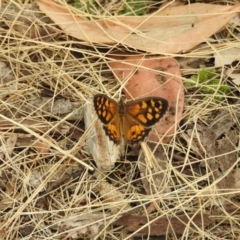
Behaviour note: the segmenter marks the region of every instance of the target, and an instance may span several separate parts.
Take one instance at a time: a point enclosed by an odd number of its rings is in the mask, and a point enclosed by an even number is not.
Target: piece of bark
[[[86,131],[85,130],[86,136],[86,149],[93,157],[98,169],[102,171],[111,171],[115,164],[120,158],[123,154],[125,150],[123,144],[117,145],[112,141],[109,138],[105,133],[103,128],[103,124],[98,120],[94,109],[92,103],[88,103],[85,107],[84,115],[84,119]]]

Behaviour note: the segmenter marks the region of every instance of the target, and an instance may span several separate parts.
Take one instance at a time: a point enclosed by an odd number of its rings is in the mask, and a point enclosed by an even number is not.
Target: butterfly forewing
[[[95,95],[94,98],[93,103],[94,101],[94,107],[99,119],[100,119],[103,124],[105,125],[111,122],[118,112],[118,103],[114,100],[102,94],[97,94],[99,95]]]
[[[130,115],[134,120],[143,126],[147,128],[152,126],[160,120],[167,110],[168,106],[168,101],[165,99],[157,97],[147,97],[149,98],[140,99],[135,101],[129,102],[126,105],[126,113]]]
[[[119,124],[120,126],[119,120],[118,107],[118,103],[114,100],[102,94],[99,94],[94,96],[94,107],[100,121],[104,124],[103,128],[106,133],[106,134],[115,144],[119,143],[121,138],[121,134]]]

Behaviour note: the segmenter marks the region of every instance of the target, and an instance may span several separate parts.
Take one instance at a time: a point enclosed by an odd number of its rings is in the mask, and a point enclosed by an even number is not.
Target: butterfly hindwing
[[[107,136],[116,144],[120,143],[121,138],[121,134],[119,126],[117,121],[115,122],[114,120],[114,122],[107,124],[109,125],[103,126],[103,128]]]
[[[126,118],[125,139],[127,143],[133,145],[131,144],[137,143],[144,140],[144,138],[148,135],[151,130],[151,128],[147,128],[140,124],[135,121],[133,121],[133,119],[127,115]]]

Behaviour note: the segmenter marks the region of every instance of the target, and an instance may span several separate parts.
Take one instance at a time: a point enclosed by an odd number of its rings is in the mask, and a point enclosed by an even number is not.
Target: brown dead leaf
[[[144,55],[140,56],[130,56],[124,57],[121,54],[120,57],[114,56],[116,60],[112,60],[109,65],[117,78],[121,81],[128,81],[124,89],[127,99],[134,99],[152,96],[158,96],[167,99],[169,103],[168,111],[159,122],[155,126],[158,134],[152,133],[149,138],[153,141],[159,142],[159,137],[164,136],[163,142],[169,142],[176,129],[174,126],[181,118],[184,105],[184,91],[181,76],[179,65],[175,60],[170,58],[154,57],[152,56],[147,59]]]
[[[171,217],[171,218],[163,216],[163,217],[140,216],[134,215],[127,215],[122,217],[114,222],[114,226],[125,226],[126,230],[132,232],[138,232],[133,235],[136,236],[153,235],[158,236],[165,235],[170,233],[175,234],[181,234],[188,229],[198,229],[206,227],[214,221],[211,219],[209,214],[203,214],[187,215],[179,215],[175,217]]]
[[[240,4],[232,6],[227,6],[208,4],[201,4],[201,3],[163,8],[156,12],[150,15],[142,16],[125,17],[119,16],[104,17],[104,19],[96,20],[89,20],[85,18],[86,14],[79,11],[78,15],[71,12],[69,7],[61,6],[53,2],[46,0],[38,0],[37,3],[41,10],[68,34],[82,40],[89,42],[113,44],[117,42],[135,48],[154,53],[164,54],[165,53],[173,53],[186,52],[206,40],[220,29],[232,19],[240,10]]]
[[[235,188],[237,179],[234,172],[237,165],[238,153],[236,150],[236,148],[239,138],[237,132],[234,128],[235,122],[231,117],[231,112],[225,110],[220,113],[213,119],[206,124],[199,124],[197,128],[198,132],[196,137],[194,135],[193,140],[198,148],[198,152],[195,152],[195,154],[201,153],[197,157],[207,156],[209,160],[201,161],[200,167],[204,167],[212,172],[212,177],[208,177],[212,182],[217,180],[216,185],[220,190],[229,189],[229,195],[224,195],[224,197],[230,197],[234,196],[230,192],[230,190]],[[240,118],[237,115],[236,118]],[[194,134],[194,131],[191,133]]]
[[[98,183],[95,187],[103,199],[103,203],[112,202],[112,206],[107,210],[110,212],[114,215],[122,211],[126,211],[131,210],[131,207],[125,199],[125,194],[123,193],[117,188],[113,185],[108,182],[105,178],[105,175],[96,171],[94,174],[94,175],[96,178]]]
[[[38,140],[34,142],[33,146],[36,150],[37,152],[44,155],[45,157],[50,151],[50,147],[48,143],[46,142],[41,141],[43,140]],[[49,141],[52,141],[50,140],[52,139],[48,138]]]

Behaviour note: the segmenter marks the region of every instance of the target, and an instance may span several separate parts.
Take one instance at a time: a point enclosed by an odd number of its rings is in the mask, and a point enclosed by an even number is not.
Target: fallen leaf
[[[236,47],[234,48],[226,49],[222,51],[218,51],[218,52],[214,54],[215,62],[215,67],[221,67],[225,65],[232,64],[233,61],[240,60],[240,48],[236,48]]]
[[[230,75],[229,76],[234,79],[232,80],[234,84],[237,84],[235,85],[240,86],[240,74],[232,74]]]
[[[48,143],[46,142],[41,141],[43,140],[36,140],[33,145],[33,146],[36,150],[38,153],[42,154],[46,157],[50,151],[50,147]],[[51,141],[53,140],[49,139],[47,140]]]
[[[158,134],[151,133],[149,139],[156,142],[160,140],[163,142],[169,142],[175,131],[176,127],[174,127],[179,121],[181,118],[184,105],[184,90],[179,65],[173,58],[165,58],[157,56],[146,57],[145,55],[139,56],[119,56],[115,55],[115,60],[109,61],[109,66],[115,74],[116,78],[123,82],[124,81],[128,81],[123,91],[124,91],[128,100],[152,96],[156,96],[164,98],[168,100],[169,105],[167,113],[163,117],[155,126]],[[165,139],[162,139],[163,135]]]
[[[99,233],[104,226],[108,224],[109,220],[106,220],[109,218],[109,214],[95,211],[94,213],[87,213],[81,212],[75,215],[67,215],[55,224],[53,227],[57,226],[56,227],[58,231],[58,234],[65,234],[65,237],[60,239],[79,239],[79,237],[84,236],[90,236],[93,238]]]
[[[121,16],[102,17],[100,20],[88,20],[86,13],[76,10],[78,14],[72,13],[69,7],[65,7],[48,0],[38,0],[37,3],[40,9],[54,22],[69,35],[85,41],[103,44],[110,44],[121,43],[130,47],[139,49],[154,53],[164,54],[165,53],[173,53],[186,52],[201,43],[206,41],[209,37],[215,33],[231,20],[240,10],[240,4],[232,6],[226,6],[210,4],[204,4],[200,3],[181,6],[176,6],[163,8],[150,15],[129,17]]]
[[[240,74],[238,70],[235,70],[231,68],[229,68],[228,70],[227,68],[226,75],[231,78],[233,83],[238,86],[240,86]]]

